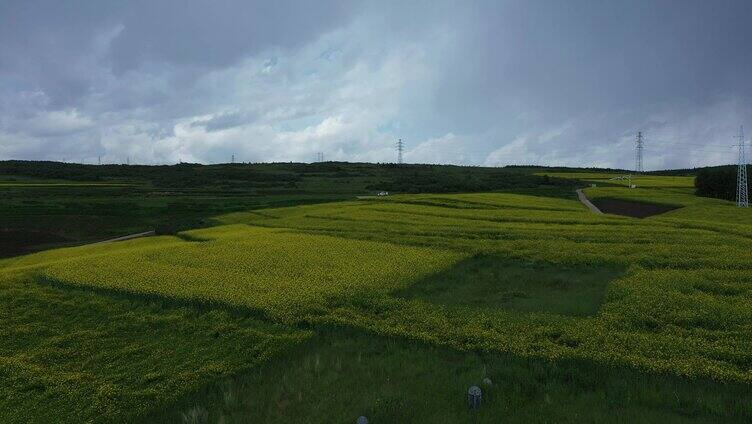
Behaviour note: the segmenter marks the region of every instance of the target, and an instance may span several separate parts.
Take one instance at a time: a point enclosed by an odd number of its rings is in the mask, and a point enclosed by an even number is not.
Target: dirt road
[[[603,214],[603,212],[597,207],[592,203],[590,201],[586,196],[582,190],[583,189],[577,189],[576,191],[579,199],[581,202],[593,212],[597,214]]]

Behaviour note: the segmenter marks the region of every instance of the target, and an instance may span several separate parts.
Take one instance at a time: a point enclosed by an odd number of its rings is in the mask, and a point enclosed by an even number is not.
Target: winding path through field
[[[579,199],[581,202],[593,212],[597,214],[603,214],[603,212],[590,201],[586,196],[582,190],[583,189],[577,189],[576,191]]]

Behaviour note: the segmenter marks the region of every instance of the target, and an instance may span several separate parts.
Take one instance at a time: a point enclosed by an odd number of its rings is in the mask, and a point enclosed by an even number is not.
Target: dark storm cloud
[[[504,163],[543,158],[540,162],[629,166],[630,146],[621,142],[625,133],[631,138],[638,129],[648,130],[656,116],[671,116],[651,141],[658,141],[657,136],[683,142],[727,144],[737,125],[751,119],[748,101],[752,96],[752,85],[748,83],[752,58],[745,54],[745,40],[752,39],[749,22],[752,17],[752,2],[582,2],[515,2],[498,8],[479,6],[469,10],[474,29],[466,32],[457,50],[464,53],[444,66],[448,71],[430,112],[444,117],[434,129],[438,132],[473,133],[478,129],[497,128],[494,136],[485,138],[488,146],[525,136],[525,149],[515,149],[500,162]],[[707,126],[715,128],[713,132],[688,130],[686,121],[698,113],[708,118]],[[675,154],[652,142],[650,166],[662,166],[663,156]],[[618,156],[604,156],[597,146],[621,147],[624,153]],[[727,109],[728,102],[736,105],[726,117],[717,116],[716,109]],[[549,138],[542,133],[561,127],[561,133]],[[426,127],[433,118],[423,115],[419,127]]]
[[[752,86],[748,81],[752,59],[745,51],[745,40],[752,39],[752,2],[661,1],[649,2],[548,1],[544,2],[516,2],[501,8],[476,7],[469,11],[474,28],[466,33],[461,46],[462,56],[447,63],[448,75],[435,103],[446,115],[460,117],[467,126],[487,126],[499,117],[486,111],[513,113],[520,110],[556,119],[575,117],[583,112],[651,107],[659,103],[710,102],[715,96],[729,94],[750,98]],[[476,118],[467,120],[468,111]]]
[[[234,112],[225,112],[227,113],[222,113],[205,120],[199,120],[192,123],[192,126],[203,126],[208,131],[216,131],[236,127],[253,121],[255,117],[244,113]]]
[[[684,166],[732,161],[734,156],[723,150],[738,125],[752,121],[752,59],[746,52],[752,33],[752,3],[745,1],[634,1],[353,2],[139,1],[5,1],[0,4],[0,158],[16,157],[60,159],[68,150],[77,156],[140,157],[144,161],[223,161],[233,153],[247,160],[310,160],[318,150],[340,160],[393,160],[392,141],[398,136],[408,140],[407,159],[415,161],[503,164],[512,162],[630,167],[633,135],[639,129],[648,132],[647,167]],[[703,151],[697,144],[713,145]]]
[[[11,1],[0,6],[0,71],[24,75],[26,84],[41,87],[55,104],[73,104],[90,91],[97,75],[92,75],[82,57],[99,48],[104,49],[96,59],[98,64],[106,65],[116,77],[154,61],[174,67],[193,66],[203,69],[226,66],[259,50],[271,47],[293,47],[307,41],[341,21],[345,17],[344,9],[336,2],[304,2],[285,0],[266,3],[221,0],[188,2],[177,0],[143,1],[104,1],[71,2],[51,1]]]
[[[292,0],[284,0],[264,3],[240,1],[208,1],[187,3],[179,0],[163,1],[144,1],[129,2],[127,10],[122,12],[123,32],[113,41],[112,54],[115,73],[136,68],[144,61],[164,61],[177,65],[226,66],[249,54],[272,46],[283,47],[294,47],[309,40],[346,17],[344,8],[335,2],[312,2]]]

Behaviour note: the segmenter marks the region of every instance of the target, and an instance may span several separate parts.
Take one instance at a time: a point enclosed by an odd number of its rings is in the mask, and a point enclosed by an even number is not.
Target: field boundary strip
[[[101,241],[89,243],[86,245],[94,245],[122,241],[143,237],[150,236],[155,234],[155,230],[150,230],[144,232],[132,234],[124,236],[113,238]]]

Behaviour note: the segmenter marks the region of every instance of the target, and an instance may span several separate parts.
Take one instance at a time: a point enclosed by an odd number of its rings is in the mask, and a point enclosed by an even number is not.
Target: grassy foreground
[[[378,423],[428,422],[432,423],[497,422],[527,423],[532,422],[661,422],[665,423],[746,422],[752,413],[749,401],[752,391],[749,385],[721,383],[705,380],[688,380],[669,375],[648,374],[621,367],[606,367],[580,361],[551,361],[510,355],[455,351],[400,339],[381,338],[340,328],[322,329],[321,334],[284,356],[269,362],[250,372],[213,384],[173,405],[148,417],[147,422],[174,422],[191,416],[202,422],[246,423],[331,422],[352,423],[361,414]],[[484,392],[483,407],[477,412],[469,411],[465,403],[465,393],[470,385],[479,385]]]
[[[275,325],[224,309],[185,306],[158,299],[144,299],[33,282],[20,278],[4,278],[0,287],[0,320],[3,324],[0,335],[0,423],[36,422],[138,422],[142,416],[155,408],[165,407],[204,386],[207,381],[225,378],[269,360],[311,336],[310,332]]]

